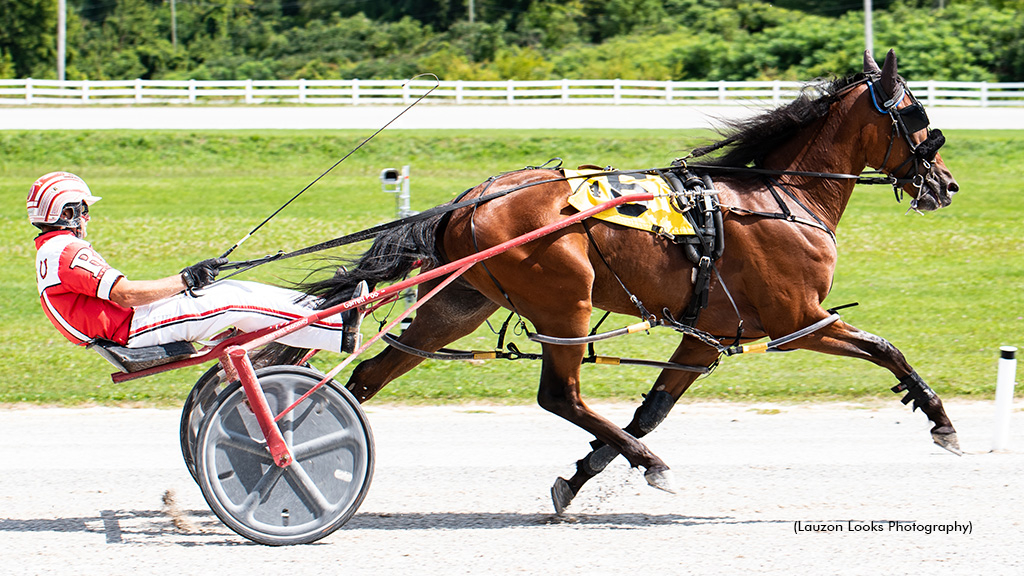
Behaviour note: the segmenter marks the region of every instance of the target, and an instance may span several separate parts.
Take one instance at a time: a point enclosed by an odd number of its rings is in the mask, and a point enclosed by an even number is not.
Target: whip
[[[371,135],[365,139],[329,168],[302,189],[243,237],[224,253],[220,258],[226,258],[253,235],[300,196],[325,176],[398,119],[414,106],[438,88],[440,82],[437,76],[431,73],[422,73],[411,78],[403,87],[408,86],[418,78],[425,76],[432,77],[436,84]]]

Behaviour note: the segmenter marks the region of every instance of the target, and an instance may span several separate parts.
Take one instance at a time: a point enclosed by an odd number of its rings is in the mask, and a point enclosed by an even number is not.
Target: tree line
[[[605,78],[664,80],[799,80],[858,71],[864,44],[864,15],[861,1],[809,0],[538,0],[160,0],[67,0],[66,79],[273,79],[406,78],[429,71],[446,80]],[[874,0],[874,43],[879,59],[888,47],[898,50],[901,72],[910,79],[1024,81],[1024,0]],[[56,78],[57,0],[0,0],[0,78]]]

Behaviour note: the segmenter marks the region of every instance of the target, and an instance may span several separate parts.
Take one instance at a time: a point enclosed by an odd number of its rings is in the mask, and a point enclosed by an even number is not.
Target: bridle
[[[892,183],[897,202],[901,202],[903,197],[903,186],[909,184],[914,187],[917,195],[922,192],[925,175],[931,170],[935,157],[945,140],[941,131],[928,129],[930,122],[923,105],[916,99],[902,81],[898,84],[896,94],[886,100],[880,86],[873,80],[869,78],[866,82],[872,105],[877,112],[889,115],[892,120],[892,130],[888,147],[879,171],[883,172],[889,161],[895,141],[901,136],[906,142],[911,152],[907,159],[890,171]],[[922,130],[927,130],[927,138],[919,144],[914,143],[911,136]],[[911,104],[903,108],[897,108],[906,96],[910,98]],[[916,210],[917,198],[911,200],[911,208]],[[903,172],[903,176],[897,176],[898,172]]]
[[[887,100],[883,98],[884,93],[877,83],[881,77],[877,74],[868,74],[831,95],[835,99],[841,98],[863,84],[867,85],[872,105],[878,113],[889,116],[892,120],[892,129],[887,150],[880,168],[857,175],[836,173],[787,170],[774,170],[755,167],[741,167],[710,164],[695,164],[695,168],[705,171],[759,174],[769,176],[801,176],[837,180],[855,180],[859,184],[887,184],[892,186],[897,202],[901,202],[903,197],[903,187],[909,184],[915,188],[917,196],[921,193],[927,172],[931,169],[938,150],[946,141],[940,129],[928,130],[926,139],[919,144],[914,143],[911,136],[920,130],[928,128],[930,122],[923,106],[913,95],[901,80],[898,85],[897,94]],[[721,140],[714,144],[695,149],[688,155],[673,162],[673,166],[685,166],[689,160],[703,156],[732,144],[736,136]],[[887,173],[884,168],[889,162],[895,142],[899,136],[903,138],[912,153],[906,160]],[[909,96],[912,102],[909,106],[898,108],[905,96]],[[911,204],[911,209],[916,209],[916,197]],[[903,176],[895,175],[902,170]]]

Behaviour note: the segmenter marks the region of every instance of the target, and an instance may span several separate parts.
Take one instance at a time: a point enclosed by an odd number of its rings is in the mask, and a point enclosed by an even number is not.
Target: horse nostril
[[[947,186],[947,190],[950,195],[955,194],[959,191],[959,187],[957,183],[955,181],[950,183]]]

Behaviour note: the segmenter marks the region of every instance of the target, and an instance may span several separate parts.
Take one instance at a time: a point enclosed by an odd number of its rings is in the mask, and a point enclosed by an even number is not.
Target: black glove
[[[228,263],[227,258],[214,258],[205,260],[191,266],[187,267],[181,271],[181,276],[189,292],[193,290],[202,288],[214,282],[219,272],[220,267]]]

